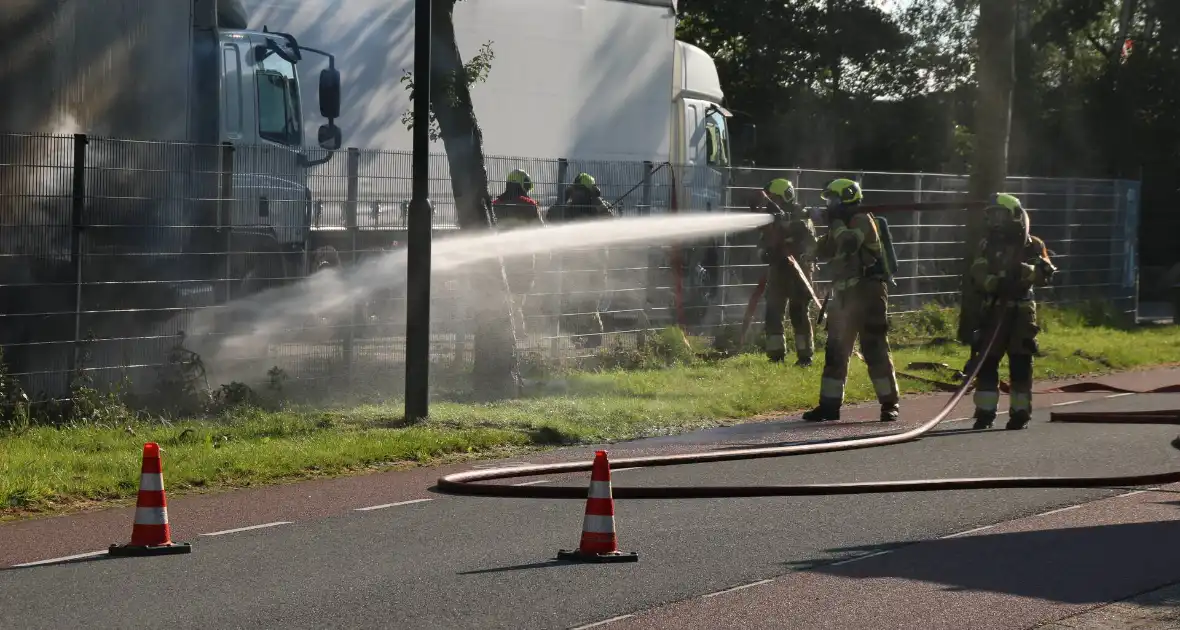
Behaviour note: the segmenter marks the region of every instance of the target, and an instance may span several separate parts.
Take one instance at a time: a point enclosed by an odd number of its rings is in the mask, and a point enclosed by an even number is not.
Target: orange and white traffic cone
[[[610,470],[606,451],[596,451],[586,506],[580,545],[578,550],[559,550],[557,559],[590,562],[638,562],[638,554],[634,552],[621,552],[618,548],[614,516],[614,504],[611,487]]]
[[[158,443],[146,443],[144,447],[140,482],[131,541],[128,545],[113,544],[109,549],[109,556],[138,556],[191,553],[190,543],[175,543],[171,541],[162,473],[162,461]]]

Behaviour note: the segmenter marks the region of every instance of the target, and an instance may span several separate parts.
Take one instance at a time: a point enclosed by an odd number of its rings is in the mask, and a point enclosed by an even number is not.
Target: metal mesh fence
[[[33,394],[63,395],[76,375],[85,373],[102,385],[126,378],[138,389],[149,388],[170,367],[178,343],[200,355],[213,385],[232,381],[259,382],[273,366],[307,383],[347,384],[399,395],[404,353],[406,217],[411,194],[411,154],[349,149],[305,154],[274,146],[210,146],[65,136],[7,135],[0,137],[0,335],[7,369]],[[684,243],[551,252],[505,261],[507,275],[532,279],[515,287],[517,348],[532,360],[557,361],[592,354],[597,347],[634,343],[641,331],[678,323],[696,334],[713,335],[741,324],[751,295],[763,273],[753,232],[721,234]],[[728,172],[663,164],[488,157],[485,164],[493,196],[502,190],[507,172],[521,167],[533,177],[530,195],[546,210],[561,201],[564,190],[579,172],[590,173],[622,217],[684,212],[745,212],[747,196],[776,175],[794,181],[805,205],[819,205],[818,191],[827,180],[841,175],[860,180],[869,204],[948,200],[965,194],[966,178],[950,174],[841,173],[794,169],[765,169]],[[1061,271],[1055,286],[1038,297],[1055,302],[1100,299],[1133,311],[1135,303],[1136,182],[1069,179],[1010,178],[1008,188],[1028,206],[1034,232],[1046,240]],[[890,303],[897,314],[956,299],[963,232],[962,211],[890,213],[888,217],[901,263]],[[432,359],[440,375],[471,364],[475,325],[469,268],[446,269],[444,240],[456,234],[458,217],[446,156],[431,159],[436,268],[432,284]],[[829,281],[821,264],[816,283],[821,292]],[[760,307],[752,318],[756,333],[763,317]]]

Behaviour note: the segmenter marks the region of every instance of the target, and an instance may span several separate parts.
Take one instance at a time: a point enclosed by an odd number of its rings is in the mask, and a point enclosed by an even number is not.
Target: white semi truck
[[[342,173],[342,156],[329,153],[342,146],[409,152],[411,136],[401,121],[411,102],[399,79],[413,67],[414,0],[9,0],[0,15],[0,26],[11,35],[0,63],[0,133],[80,133],[124,142],[92,141],[86,155],[85,200],[81,225],[67,203],[75,182],[67,169],[38,171],[44,191],[30,190],[29,169],[0,168],[0,191],[12,200],[0,211],[14,215],[0,236],[6,351],[17,372],[52,372],[70,366],[73,353],[67,342],[89,330],[101,337],[130,337],[137,325],[158,324],[183,305],[230,299],[258,289],[257,277],[295,279],[310,271],[310,252],[343,236],[330,215],[341,210],[341,183],[329,191],[324,173]],[[607,160],[676,164],[680,210],[705,210],[723,205],[730,151],[728,122],[716,69],[704,51],[675,39],[675,0],[463,0],[455,9],[456,40],[465,60],[489,40],[495,56],[486,82],[474,86],[473,98],[488,154],[569,160],[569,176]],[[357,213],[368,248],[399,240],[410,182],[397,188],[361,183],[359,206],[386,211]],[[28,137],[9,139],[0,148],[4,164],[71,164],[71,145]],[[139,309],[137,324],[88,314],[141,302],[153,294],[153,307]],[[447,181],[433,181],[431,194],[438,207],[450,196]],[[63,286],[47,293],[11,295],[16,286]],[[669,190],[662,186],[651,201],[655,212],[668,207]],[[234,145],[232,178],[217,174],[227,168],[225,144]],[[66,202],[26,201],[36,194],[59,194]],[[376,173],[369,164],[366,175],[408,177],[408,169]],[[40,215],[40,227],[7,227]],[[313,126],[320,150],[305,147]],[[166,143],[203,143],[204,150]],[[540,200],[555,201],[556,184]],[[29,316],[39,310],[60,313],[52,317]]]
[[[562,188],[580,171],[597,176],[611,202],[641,182],[646,170],[672,163],[656,175],[648,198],[636,189],[624,203],[633,207],[645,201],[652,212],[667,212],[673,205],[668,169],[675,172],[677,211],[715,211],[727,204],[726,187],[730,171],[730,120],[715,63],[701,48],[676,40],[676,0],[463,0],[454,6],[455,39],[464,62],[473,59],[486,44],[495,54],[485,80],[472,87],[472,98],[487,155],[494,196],[508,171],[517,165],[530,170],[538,184],[533,196],[546,208],[560,200]],[[411,107],[410,93],[399,80],[414,64],[414,0],[245,0],[251,26],[298,33],[302,39],[332,47],[343,76],[345,146],[409,153],[413,138],[402,117]],[[407,180],[391,186],[389,177],[408,178],[409,158],[394,172],[395,159],[362,152],[357,169],[361,172],[357,223],[366,248],[403,240],[410,188]],[[322,242],[334,243],[342,252],[350,249],[338,191],[318,190],[315,177],[310,183]],[[435,229],[455,227],[449,184],[445,177],[432,176],[431,197],[436,209]],[[686,268],[702,270],[718,250],[700,246],[688,252]],[[613,310],[640,306],[620,303],[619,298],[644,295],[633,291],[616,293],[600,306]],[[325,66],[323,59],[309,59],[299,70],[316,72]],[[315,86],[304,81],[303,100],[313,99]],[[445,173],[446,161],[436,158],[431,173]],[[442,141],[434,141],[431,152],[442,156]],[[690,284],[718,284],[714,276]],[[708,299],[690,286],[686,294]],[[565,160],[564,168],[555,168],[555,160]],[[322,122],[312,112],[308,121]]]

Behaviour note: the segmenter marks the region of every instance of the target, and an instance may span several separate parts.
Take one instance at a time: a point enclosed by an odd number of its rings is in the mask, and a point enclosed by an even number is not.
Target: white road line
[[[599,627],[611,623],[634,617],[636,615],[628,614],[607,619],[597,622],[572,628],[569,630],[586,630],[592,628]]]
[[[14,567],[29,567],[55,563],[78,559],[93,557],[108,554],[106,549],[101,551],[90,552],[62,557],[25,563],[12,565]]]
[[[769,583],[774,581],[773,577],[772,579],[766,579],[725,589],[720,591],[703,595],[702,598],[710,598],[729,593]]]
[[[1083,504],[1079,504],[1077,505],[1069,506],[1037,514],[1035,517],[1041,517],[1065,512],[1080,508]]]
[[[829,566],[833,567],[847,564],[863,560],[870,558],[888,554],[893,552],[895,550],[885,550],[882,551],[864,554],[830,564]]]
[[[1057,403],[1052,404],[1051,407],[1057,407],[1071,405],[1081,403],[1086,401],[1083,400],[1073,400]]]
[[[389,508],[432,501],[432,498],[420,499],[410,500],[386,504],[377,505],[359,508],[356,508],[355,511],[370,511]]]
[[[625,467],[623,468],[612,468],[611,471],[613,473],[631,470],[635,470],[643,467]]]
[[[1135,394],[1135,392],[1127,392],[1123,393],[1118,393],[1105,396],[1104,398],[1109,399],[1130,396]]]
[[[547,479],[538,480],[534,481],[511,484],[514,486],[528,486],[542,484],[551,482]]]
[[[266,528],[278,526],[280,525],[291,524],[291,522],[279,521],[280,522],[275,522],[251,526],[200,534],[203,536],[216,536]]]
[[[993,524],[955,533],[940,537],[940,539],[949,539],[969,535],[994,528],[997,525]]]

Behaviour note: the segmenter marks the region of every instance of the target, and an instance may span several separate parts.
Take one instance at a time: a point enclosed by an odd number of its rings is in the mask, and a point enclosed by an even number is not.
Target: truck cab
[[[722,106],[724,96],[714,61],[706,52],[694,45],[677,40],[674,59],[672,149],[671,164],[683,165],[683,172],[677,173],[679,188],[678,204],[681,210],[698,211],[719,211],[725,206],[725,193],[730,166],[730,135],[728,121],[733,115]]]
[[[232,158],[222,155],[222,172],[230,170],[223,162],[232,159],[232,202],[218,211],[218,226],[231,229],[233,242],[229,256],[230,278],[240,278],[245,286],[238,287],[236,293],[251,293],[261,288],[256,281],[298,278],[307,272],[311,232],[312,202],[307,169],[329,160],[341,144],[341,131],[333,122],[339,116],[340,80],[332,55],[301,46],[290,34],[268,32],[264,26],[262,32],[227,27],[219,30],[219,62],[221,74],[220,137],[222,144],[233,145]],[[329,120],[318,131],[319,146],[326,154],[314,160],[305,150],[304,105],[301,100],[299,64],[305,51],[329,56],[330,66],[320,73],[319,90],[320,114]]]
[[[731,154],[729,120],[733,115],[722,106],[724,96],[714,61],[706,52],[694,45],[677,40],[675,47],[672,103],[671,164],[676,165],[677,210],[681,212],[724,212],[728,204],[728,186],[731,170]],[[724,301],[720,272],[726,251],[724,237],[716,237],[689,244],[682,249],[680,262],[682,302],[685,323],[691,326],[707,323],[719,318]]]

